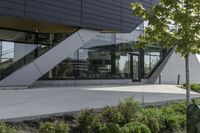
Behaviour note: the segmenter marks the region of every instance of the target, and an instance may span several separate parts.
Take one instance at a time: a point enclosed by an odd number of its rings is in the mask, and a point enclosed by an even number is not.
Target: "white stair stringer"
[[[97,35],[101,33],[98,31],[84,29],[80,29],[69,37],[39,57],[37,58],[32,62],[28,64],[23,66],[11,74],[0,81],[0,87],[9,87],[24,86],[28,87],[29,86],[41,77],[48,72],[65,59],[71,55],[78,49],[85,44],[91,40]]]

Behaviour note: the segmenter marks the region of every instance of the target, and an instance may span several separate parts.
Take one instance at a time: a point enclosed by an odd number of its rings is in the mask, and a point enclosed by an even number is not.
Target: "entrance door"
[[[134,82],[141,81],[141,74],[140,65],[140,61],[139,54],[130,54],[130,61],[131,59],[130,64],[130,70],[133,83]]]

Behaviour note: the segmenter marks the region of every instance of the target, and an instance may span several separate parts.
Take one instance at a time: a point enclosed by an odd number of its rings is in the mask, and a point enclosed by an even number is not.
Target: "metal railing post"
[[[178,74],[177,85],[180,85],[180,74]]]
[[[159,84],[161,84],[161,75],[159,75]]]

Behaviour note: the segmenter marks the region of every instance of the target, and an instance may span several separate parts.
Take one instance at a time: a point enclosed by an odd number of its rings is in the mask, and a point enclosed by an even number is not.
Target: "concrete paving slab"
[[[95,86],[73,87],[48,87],[28,89],[16,90],[0,90],[0,120],[11,119],[15,119],[25,117],[32,117],[36,116],[53,114],[57,113],[70,112],[82,110],[88,108],[101,108],[107,105],[111,105],[114,106],[118,104],[119,100],[122,100],[127,97],[133,97],[142,103],[146,104],[179,100],[185,99],[185,95],[186,91],[178,86],[172,85],[140,85],[136,86]],[[199,93],[191,92],[192,98],[200,97]]]

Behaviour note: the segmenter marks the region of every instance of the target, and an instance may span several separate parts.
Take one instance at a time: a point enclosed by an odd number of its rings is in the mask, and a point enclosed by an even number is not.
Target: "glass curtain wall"
[[[151,72],[155,67],[157,64],[161,59],[162,58],[161,53],[160,51],[148,51],[150,52],[145,52],[144,55],[144,77],[148,77]]]
[[[2,79],[6,76],[10,74],[14,71],[18,69],[22,66],[28,63],[29,63],[42,54],[52,47],[54,46],[63,40],[68,36],[72,33],[71,32],[67,33],[45,33],[29,32],[12,30],[4,29],[0,29],[0,79]]]
[[[115,51],[114,38],[113,34],[107,33],[105,34],[99,35],[95,38],[90,41],[82,47],[79,49],[71,56],[65,60],[57,66],[50,72],[46,74],[44,78],[63,79],[87,79],[85,78],[92,79],[111,78],[115,78],[115,73],[114,69],[115,65]],[[53,76],[48,76],[51,75]]]
[[[78,50],[71,56],[58,65],[50,72],[44,77],[42,78],[45,79],[51,78],[54,79],[122,79],[131,78],[130,69],[130,54],[132,50],[132,46],[128,44],[124,44],[116,45],[112,44],[114,45],[95,46],[97,47],[85,48],[83,47]]]
[[[116,48],[116,52],[115,50],[116,54],[114,55],[116,55],[115,59],[116,65],[116,77],[119,78],[131,78],[130,67],[130,54],[133,50],[132,45],[128,44],[120,44],[122,45],[117,45]]]
[[[71,56],[58,65],[42,79],[131,79],[131,64],[130,57],[132,53],[137,54],[142,54],[143,59],[139,61],[139,63],[144,65],[140,67],[142,68],[143,66],[143,75],[140,75],[144,78],[148,77],[151,72],[155,67],[162,57],[160,56],[162,55],[160,50],[156,51],[140,52],[136,50],[133,49],[133,45],[131,44],[114,44],[110,45],[106,45],[87,48],[83,47],[79,49]]]
[[[80,61],[78,65],[79,73],[78,78],[111,78],[115,75],[112,72],[112,64],[113,60],[112,55],[112,50],[108,50],[111,48],[107,47],[97,47],[95,48],[85,49],[83,48],[79,49],[79,59]]]
[[[143,34],[143,30],[144,26],[142,25],[131,33],[102,33],[96,36],[86,44],[75,52],[72,56],[69,57],[53,69],[41,79],[131,79],[131,68],[131,60],[130,58],[132,53],[140,55],[142,59],[138,61],[141,67],[141,73],[143,78],[147,77],[154,68],[161,58],[160,49],[153,51],[150,50],[146,52],[141,52],[138,50],[134,50],[133,46],[136,41],[139,35]]]

